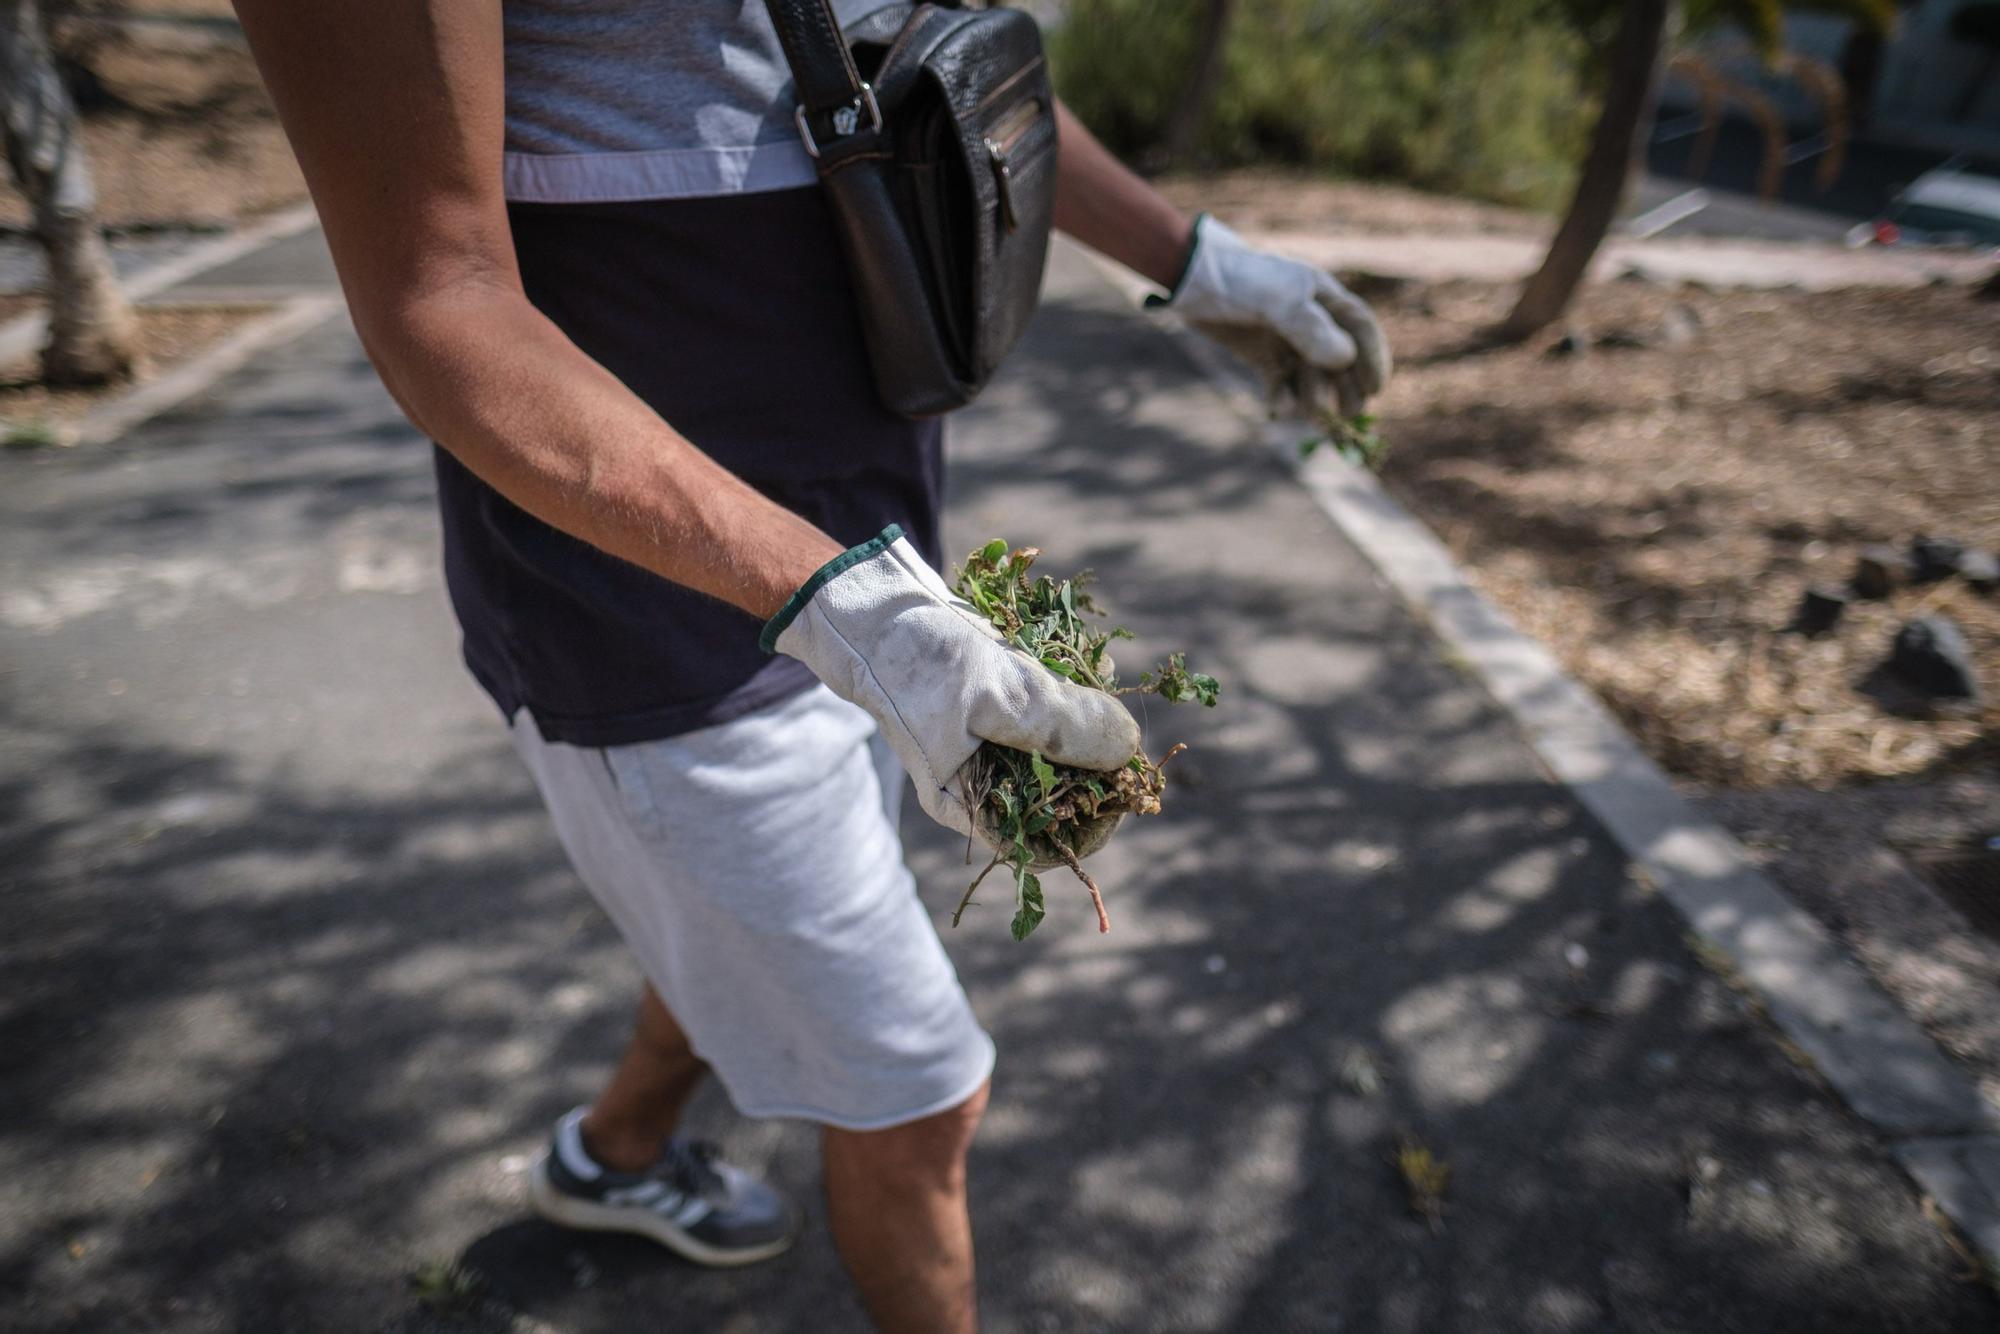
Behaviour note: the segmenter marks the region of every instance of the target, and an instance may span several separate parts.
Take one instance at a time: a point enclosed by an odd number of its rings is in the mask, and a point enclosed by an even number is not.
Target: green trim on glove
[[[846,551],[820,568],[790,597],[779,611],[765,625],[759,637],[760,648],[767,654],[775,653],[777,640],[824,585],[853,566],[877,555],[904,535],[900,525],[892,523],[877,536]]]
[[[1193,267],[1194,256],[1199,248],[1202,225],[1211,216],[1204,212],[1197,215],[1192,229],[1189,250],[1173,286],[1167,295],[1163,297],[1157,294],[1148,294],[1143,303],[1147,309],[1169,306],[1179,295]]]

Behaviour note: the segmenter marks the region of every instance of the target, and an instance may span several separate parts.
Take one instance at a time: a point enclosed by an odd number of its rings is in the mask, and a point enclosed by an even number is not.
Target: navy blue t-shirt
[[[822,193],[817,188],[616,204],[511,205],[510,216],[526,293],[536,307],[706,454],[761,492],[851,546],[898,522],[927,559],[937,562],[942,483],[942,422],[903,419],[882,407],[875,396],[850,283]],[[437,461],[447,580],[473,674],[508,717],[526,708],[547,740],[602,747],[656,739],[727,721],[808,687],[814,679],[800,662],[761,652],[756,617],[665,580],[555,529],[507,501],[440,448]]]

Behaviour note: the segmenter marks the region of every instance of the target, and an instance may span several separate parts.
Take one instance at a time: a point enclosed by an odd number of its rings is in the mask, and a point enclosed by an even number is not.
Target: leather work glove
[[[1115,697],[1062,680],[1025,652],[1007,644],[986,619],[951,592],[895,526],[828,563],[801,587],[762,631],[761,645],[804,662],[834,693],[867,711],[914,780],[921,805],[936,821],[965,835],[972,831],[960,771],[983,741],[1041,754],[1050,761],[1091,770],[1115,770],[1138,751],[1141,738],[1136,720]]]
[[[1303,410],[1324,409],[1328,394],[1342,419],[1362,413],[1367,399],[1381,391],[1392,368],[1389,347],[1369,306],[1330,275],[1306,263],[1249,247],[1228,227],[1205,214],[1196,219],[1194,247],[1181,282],[1170,296],[1148,298],[1148,304],[1176,310],[1195,328],[1241,358],[1262,376],[1269,396],[1293,395]]]

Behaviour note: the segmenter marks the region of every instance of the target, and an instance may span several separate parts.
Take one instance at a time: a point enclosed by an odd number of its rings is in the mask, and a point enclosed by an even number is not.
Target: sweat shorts
[[[753,1117],[795,1117],[858,1131],[897,1125],[957,1106],[992,1073],[995,1047],[973,1013],[904,861],[896,824],[904,774],[866,713],[816,685],[756,713],[661,740],[599,748],[547,741],[524,711],[513,719],[513,739],[541,791],[569,860],[636,955],[645,973],[740,1112]]]

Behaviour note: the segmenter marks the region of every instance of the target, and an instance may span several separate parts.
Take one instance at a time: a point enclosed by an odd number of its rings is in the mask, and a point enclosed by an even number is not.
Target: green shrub
[[[1531,3],[1463,4],[1450,0],[1241,0],[1227,43],[1223,76],[1199,137],[1197,155],[1206,166],[1289,163],[1503,201],[1551,208],[1564,201],[1592,114],[1583,44],[1573,31]],[[1202,0],[1073,0],[1050,38],[1058,87],[1080,116],[1121,153],[1144,160],[1157,155],[1167,120],[1192,67]]]

